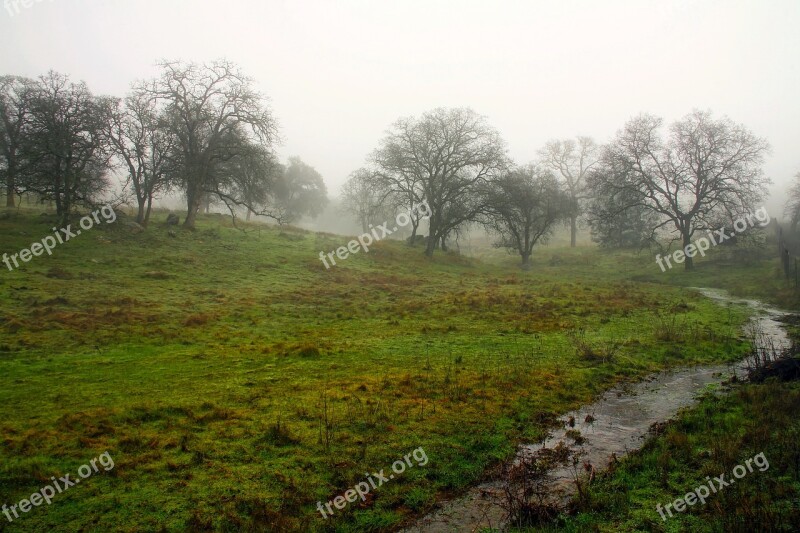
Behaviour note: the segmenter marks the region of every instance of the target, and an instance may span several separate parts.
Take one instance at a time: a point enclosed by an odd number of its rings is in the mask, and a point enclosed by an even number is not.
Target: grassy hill
[[[346,244],[349,238],[288,228],[250,226],[245,233],[231,227],[225,217],[202,217],[196,232],[176,230],[174,238],[159,223],[137,235],[118,223],[98,226],[14,271],[2,270],[0,285],[0,503],[13,504],[106,451],[114,458],[114,470],[97,474],[9,524],[0,514],[0,528],[10,531],[305,530],[357,531],[389,529],[432,506],[437,498],[476,482],[490,465],[511,454],[517,442],[539,438],[559,414],[587,402],[617,380],[631,380],[665,367],[739,358],[746,348],[738,335],[744,312],[723,309],[677,284],[728,286],[745,295],[782,295],[782,280],[770,281],[776,265],[770,261],[742,269],[708,261],[690,276],[678,271],[662,274],[649,254],[609,253],[590,248],[549,248],[537,253],[532,271],[520,272],[511,256],[489,263],[443,253],[430,260],[400,242],[383,242],[326,270],[317,255]],[[409,469],[325,521],[316,508],[421,446],[429,462]],[[55,219],[21,211],[0,222],[0,253],[15,253],[50,233]]]

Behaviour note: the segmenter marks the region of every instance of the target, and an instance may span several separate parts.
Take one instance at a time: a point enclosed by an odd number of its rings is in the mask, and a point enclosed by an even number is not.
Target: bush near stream
[[[682,531],[705,532],[796,531],[800,528],[800,418],[800,382],[780,382],[771,378],[762,384],[748,384],[737,386],[730,395],[707,394],[697,407],[684,411],[677,420],[658,428],[660,435],[648,441],[641,450],[626,457],[590,485],[585,498],[576,502],[577,514],[564,519],[560,525],[546,530],[575,532],[598,531]],[[706,482],[706,476],[716,477],[724,473],[726,481],[732,479],[731,470],[762,451],[769,462],[769,467],[764,473],[757,469],[707,498],[705,505],[698,503],[664,521],[657,512],[656,505],[675,501]]]

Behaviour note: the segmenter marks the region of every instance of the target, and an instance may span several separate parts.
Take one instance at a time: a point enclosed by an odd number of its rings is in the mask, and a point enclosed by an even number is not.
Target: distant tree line
[[[498,237],[496,244],[520,256],[523,267],[529,267],[534,247],[548,239],[560,223],[569,225],[572,247],[580,224],[588,224],[593,240],[606,247],[643,247],[667,235],[686,246],[696,233],[714,230],[752,208],[765,194],[768,182],[761,169],[769,144],[743,126],[698,110],[665,128],[662,119],[644,113],[629,120],[610,142],[602,147],[587,137],[549,141],[539,150],[537,160],[525,165],[512,162],[500,133],[481,116],[466,108],[437,108],[418,117],[402,118],[393,124],[361,169],[354,171],[342,190],[344,207],[352,213],[364,231],[401,211],[412,213],[410,244],[424,243],[424,254],[431,256],[476,223]],[[0,76],[0,179],[10,208],[22,194],[32,193],[45,202],[53,202],[64,224],[78,205],[90,205],[109,192],[113,172],[124,174],[123,200],[136,206],[138,224],[148,224],[154,199],[178,192],[186,199],[185,227],[193,227],[199,210],[212,204],[224,205],[233,216],[265,215],[281,223],[320,213],[328,201],[325,185],[317,170],[295,157],[281,164],[274,151],[279,129],[265,97],[256,91],[251,80],[229,61],[201,64],[163,61],[157,78],[136,82],[124,98],[93,95],[85,84],[53,71],[35,80],[16,76]],[[422,219],[413,207],[426,201],[431,213],[424,226],[428,236],[419,235]],[[788,207],[794,223],[800,219],[800,200]]]
[[[448,239],[472,224],[480,224],[499,238],[495,244],[519,255],[524,268],[529,267],[534,246],[547,240],[559,224],[568,223],[573,247],[581,220],[589,224],[593,240],[605,247],[643,247],[669,235],[686,247],[695,234],[718,228],[752,209],[765,195],[768,182],[761,168],[769,147],[766,141],[727,118],[716,118],[709,112],[695,111],[670,126],[666,133],[661,118],[643,114],[630,119],[609,144],[600,147],[589,137],[551,141],[538,151],[538,160],[523,166],[510,161],[501,135],[481,116],[466,108],[438,108],[421,116],[399,119],[370,155],[366,166],[354,172],[343,188],[344,205],[364,228],[388,220],[392,213],[425,201],[431,207],[427,237],[418,239],[419,220],[412,221],[411,246],[422,240],[429,257],[438,249],[446,250]],[[800,199],[792,212],[800,213]],[[690,256],[684,267],[693,268]]]
[[[327,203],[327,192],[321,175],[299,158],[292,158],[284,166],[273,153],[279,130],[265,98],[253,88],[253,83],[231,62],[219,61],[207,64],[162,62],[160,77],[135,83],[125,98],[94,96],[84,82],[74,83],[66,76],[53,71],[35,80],[17,76],[0,76],[0,179],[5,191],[7,206],[12,208],[20,194],[33,193],[44,202],[53,202],[64,225],[76,206],[93,204],[111,188],[111,176],[116,170],[125,176],[123,200],[129,199],[137,208],[136,222],[147,226],[154,199],[173,192],[183,193],[187,204],[184,226],[194,227],[198,211],[213,204],[225,205],[235,218],[239,212],[267,216],[279,222],[289,222],[303,215],[317,215]]]

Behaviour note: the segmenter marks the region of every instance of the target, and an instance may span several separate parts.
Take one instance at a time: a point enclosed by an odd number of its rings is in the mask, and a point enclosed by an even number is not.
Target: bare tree
[[[523,269],[530,268],[532,251],[536,244],[547,240],[557,223],[561,222],[570,213],[566,208],[571,202],[571,195],[562,188],[551,171],[534,165],[528,165],[514,169],[491,182],[486,190],[486,208],[483,223],[488,230],[499,235],[500,239],[496,246],[506,248],[520,254]]]
[[[30,109],[30,124],[25,134],[22,153],[30,172],[27,188],[45,198],[54,200],[62,225],[67,223],[73,208],[78,202],[91,203],[94,197],[108,185],[105,177],[111,155],[106,133],[113,103],[113,99],[94,97],[84,83],[72,83],[67,76],[52,72],[40,78],[32,90]]]
[[[128,174],[126,184],[133,192],[137,201],[137,223],[147,226],[155,194],[168,191],[170,185],[170,165],[169,156],[174,147],[175,138],[164,129],[161,117],[159,117],[156,100],[152,99],[139,89],[125,99],[124,108],[118,102],[109,122],[108,135],[116,155],[126,168]]]
[[[785,210],[784,214],[789,217],[792,230],[795,231],[800,221],[800,173],[798,173],[794,176],[794,180],[788,192],[788,198],[785,206]]]
[[[35,81],[30,79],[16,76],[0,76],[0,180],[5,185],[7,207],[15,207],[15,195],[21,192],[21,173],[22,169],[21,152],[24,140],[25,131],[29,124],[31,96],[32,89],[35,85]]]
[[[279,223],[291,217],[275,204],[272,197],[275,185],[285,171],[284,167],[278,160],[275,154],[255,144],[252,148],[254,152],[251,156],[238,158],[232,161],[232,168],[229,169],[233,176],[233,180],[241,189],[239,196],[245,199],[246,220],[250,222],[254,207],[262,207],[262,211],[270,205],[274,205],[268,216]]]
[[[466,222],[476,219],[482,208],[480,189],[488,181],[507,167],[506,149],[499,133],[486,122],[485,118],[466,108],[447,109],[438,108],[418,118],[408,118],[397,121],[374,154],[372,158],[381,177],[390,185],[387,189],[418,203],[426,201],[430,207],[429,234],[425,254],[430,257],[441,240]]]
[[[214,198],[228,209],[235,222],[238,208],[245,207],[248,221],[253,213],[266,216],[282,223],[289,220],[291,216],[286,208],[275,201],[275,189],[285,170],[273,152],[258,144],[243,144],[236,157],[219,162],[210,173],[202,190],[203,198],[207,200]]]
[[[570,238],[571,248],[576,246],[578,220],[583,213],[584,201],[588,198],[586,185],[587,177],[598,161],[598,147],[590,137],[580,136],[574,140],[570,139],[562,140],[551,140],[538,152],[542,164],[562,177],[572,201],[572,211],[569,216],[570,226]]]
[[[416,208],[423,202],[424,192],[421,186],[421,182],[414,173],[387,173],[380,170],[370,170],[371,179],[369,185],[376,196],[376,204],[371,223],[383,222],[395,216],[402,211],[408,215],[411,226],[411,234],[407,241],[410,246],[415,246],[417,242],[417,235],[422,221],[427,216],[424,211]]]
[[[371,159],[372,166],[369,171],[371,175],[371,185],[379,199],[375,202],[379,209],[389,211],[403,210],[408,213],[412,227],[412,231],[408,242],[411,246],[415,246],[420,223],[424,217],[415,207],[421,204],[424,199],[424,190],[422,186],[424,175],[403,162],[401,142],[409,143],[411,138],[398,135],[391,144],[389,138],[385,139],[383,147],[373,152]],[[401,128],[406,127],[406,122],[410,119],[402,119],[394,125]]]
[[[585,212],[591,231],[592,240],[605,248],[643,248],[653,243],[652,228],[658,225],[661,217],[647,206],[642,193],[639,189],[631,187],[620,189],[617,184],[625,181],[626,168],[616,168],[602,159],[600,164],[594,167],[587,180],[587,187],[590,192],[590,198],[587,203]]]
[[[321,213],[328,203],[327,188],[321,175],[315,168],[302,161],[300,157],[295,156],[290,158],[285,170],[280,174],[274,189],[275,201],[286,209],[290,220],[294,220],[303,215],[315,217]]]
[[[396,202],[392,200],[392,195],[380,189],[385,184],[376,173],[364,167],[353,172],[343,186],[341,194],[343,210],[353,215],[361,227],[364,233],[368,232],[370,225],[376,225],[384,222],[394,215]]]
[[[177,138],[175,159],[179,169],[181,181],[187,200],[187,215],[184,225],[194,227],[197,213],[206,195],[211,194],[229,204],[246,205],[246,199],[234,196],[233,192],[241,188],[226,182],[226,175],[218,171],[218,166],[239,156],[251,154],[250,145],[257,144],[269,149],[277,136],[277,128],[272,113],[268,110],[265,98],[253,89],[251,79],[243,75],[235,65],[227,61],[219,61],[200,65],[194,63],[166,62],[161,64],[163,72],[160,78],[141,85],[142,90],[166,102],[167,128]]]
[[[651,229],[654,236],[661,228],[670,227],[684,248],[690,244],[696,232],[718,229],[715,224],[722,217],[734,218],[743,214],[764,196],[769,180],[763,176],[762,163],[769,146],[765,139],[757,137],[746,128],[726,118],[715,119],[710,112],[696,111],[671,125],[667,139],[663,139],[660,133],[663,121],[651,115],[641,115],[629,121],[607,148],[603,156],[608,164],[620,170],[610,174],[603,185],[613,194],[627,197],[631,201],[626,205],[620,205],[620,209],[641,205],[659,215],[658,223]],[[686,256],[685,270],[693,268],[692,257]]]
[[[298,157],[291,157],[287,166],[280,164],[272,152],[259,145],[251,144],[237,156],[219,165],[216,170],[222,177],[212,177],[213,188],[204,189],[204,193],[219,199],[220,203],[226,206],[235,220],[237,208],[244,207],[247,211],[247,218],[254,214],[271,218],[280,224],[290,223],[305,215],[314,217],[324,209],[328,201],[326,187],[321,175],[311,166],[305,163]]]

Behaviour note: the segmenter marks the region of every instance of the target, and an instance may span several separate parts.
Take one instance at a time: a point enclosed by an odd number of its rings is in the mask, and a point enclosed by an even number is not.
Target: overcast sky
[[[515,160],[528,163],[547,139],[583,134],[605,143],[632,115],[645,111],[672,121],[699,107],[727,115],[768,139],[773,149],[765,169],[775,183],[773,205],[780,201],[787,182],[800,168],[800,0],[620,1],[385,1],[109,0],[41,0],[17,11],[6,0],[0,15],[0,74],[38,76],[51,68],[87,82],[96,94],[124,95],[133,80],[154,76],[157,59],[206,61],[224,57],[238,63],[268,97],[282,129],[281,155],[298,155],[321,172],[333,193],[376,145],[388,126],[400,116],[414,115],[439,106],[468,106],[485,116],[501,131]]]

